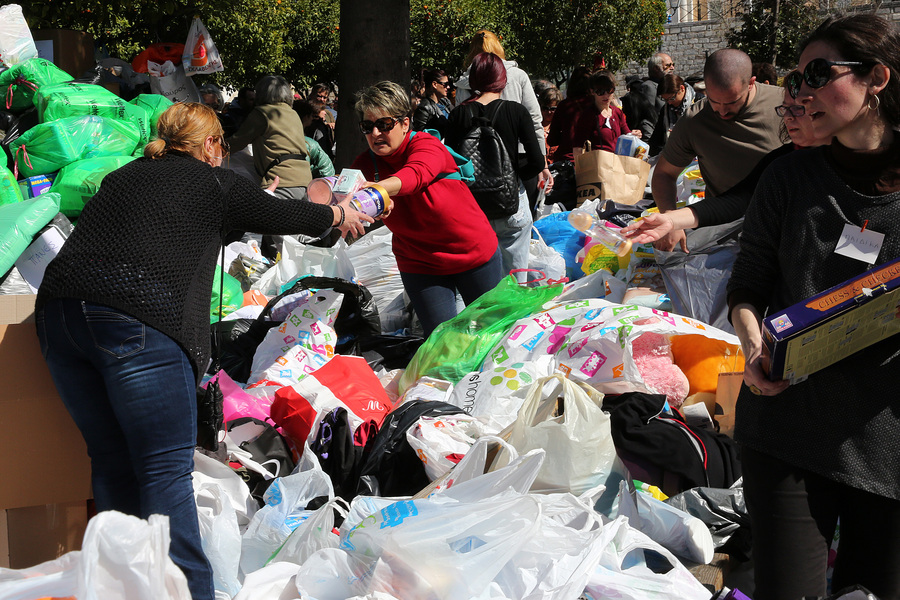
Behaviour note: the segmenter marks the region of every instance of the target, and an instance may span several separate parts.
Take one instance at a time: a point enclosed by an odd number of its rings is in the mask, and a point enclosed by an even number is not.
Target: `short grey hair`
[[[294,98],[292,89],[290,85],[283,77],[276,75],[268,75],[263,77],[257,82],[255,87],[256,97],[255,106],[284,103],[292,106]]]
[[[382,81],[362,90],[356,94],[355,108],[361,118],[368,112],[378,112],[383,111],[391,116],[401,118],[410,116],[412,110],[408,91],[398,84],[390,81]]]
[[[648,61],[647,65],[649,73],[663,73],[665,60],[663,58],[664,53],[659,53],[653,54]]]

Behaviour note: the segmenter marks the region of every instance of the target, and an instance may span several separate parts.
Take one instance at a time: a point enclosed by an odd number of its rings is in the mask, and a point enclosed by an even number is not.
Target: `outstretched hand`
[[[632,239],[633,243],[643,244],[655,242],[663,237],[674,229],[674,225],[671,217],[661,213],[649,213],[640,219],[632,221],[627,227],[622,230],[623,235]]]
[[[365,225],[374,222],[373,218],[365,214],[354,209],[350,204],[348,199],[338,205],[344,208],[344,223],[336,226],[341,232],[342,237],[346,237],[349,234],[359,237],[366,233]]]

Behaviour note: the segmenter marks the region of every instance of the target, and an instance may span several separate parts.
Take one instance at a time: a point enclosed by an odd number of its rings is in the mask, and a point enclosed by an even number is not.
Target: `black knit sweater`
[[[49,264],[37,296],[36,309],[40,309],[50,298],[73,298],[99,303],[124,311],[174,339],[187,354],[199,379],[206,366],[210,352],[209,318],[212,288],[223,232],[252,231],[267,234],[302,233],[318,237],[333,224],[333,212],[330,207],[271,196],[246,179],[226,169],[214,168],[188,155],[173,152],[159,159],[141,158],[107,175],[95,197],[87,203],[74,231],[56,258]]]

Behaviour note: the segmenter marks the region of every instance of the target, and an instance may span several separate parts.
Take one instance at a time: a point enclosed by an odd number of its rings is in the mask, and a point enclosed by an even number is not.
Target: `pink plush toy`
[[[654,392],[666,395],[669,405],[674,408],[679,408],[687,397],[690,387],[689,382],[683,371],[674,362],[670,343],[667,337],[661,334],[648,332],[640,335],[632,344],[633,358],[646,385]]]

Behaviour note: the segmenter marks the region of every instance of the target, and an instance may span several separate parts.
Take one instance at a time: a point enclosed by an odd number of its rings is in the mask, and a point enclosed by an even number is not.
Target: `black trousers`
[[[755,583],[754,600],[797,600],[805,596],[826,596],[827,554],[840,518],[839,542],[832,583],[834,592],[855,584],[863,585],[882,600],[900,600],[900,501],[856,489],[811,472],[793,466],[744,446],[741,450],[745,498],[752,522]]]

